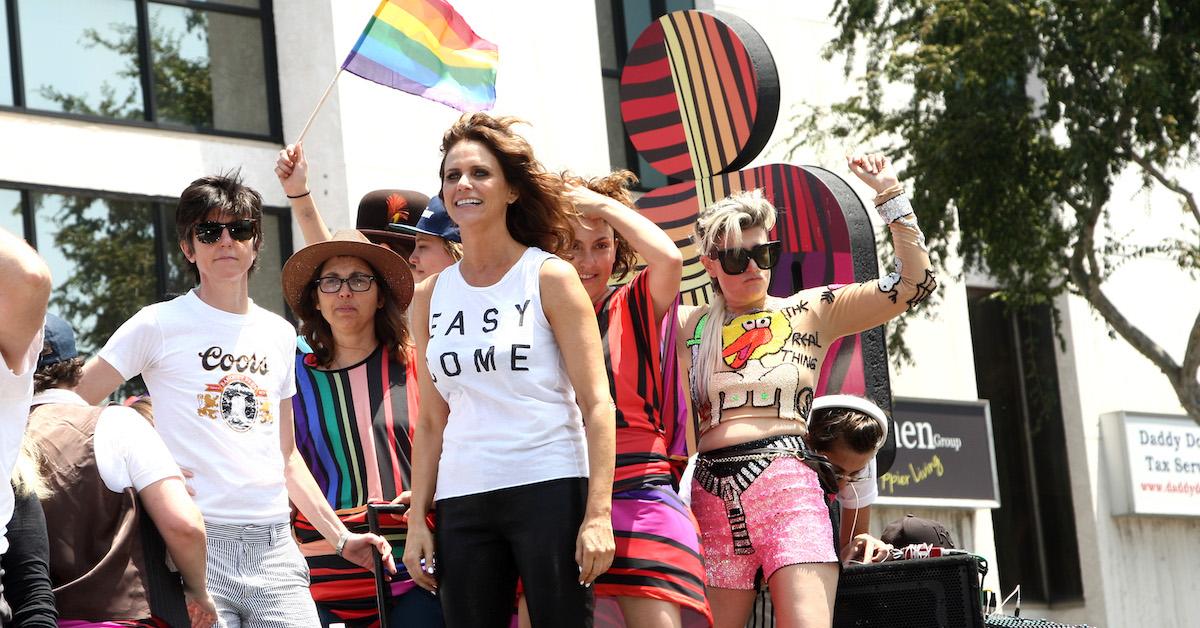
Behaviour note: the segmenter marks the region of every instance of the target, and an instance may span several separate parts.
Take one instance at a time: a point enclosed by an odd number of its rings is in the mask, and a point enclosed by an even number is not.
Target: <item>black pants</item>
[[[579,586],[579,569],[574,557],[576,540],[584,515],[587,492],[587,478],[567,478],[437,501],[436,549],[439,592],[447,628],[508,628],[514,608],[517,577],[522,581],[533,628],[591,628],[593,619],[592,589]]]

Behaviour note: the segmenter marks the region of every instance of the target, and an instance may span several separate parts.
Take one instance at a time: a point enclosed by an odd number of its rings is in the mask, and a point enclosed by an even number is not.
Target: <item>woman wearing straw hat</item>
[[[406,262],[390,248],[373,244],[357,230],[340,230],[328,240],[310,245],[295,253],[285,265],[283,275],[284,295],[300,322],[300,330],[311,350],[298,353],[296,360],[297,393],[293,400],[296,444],[321,490],[349,530],[365,529],[366,504],[407,499],[417,390],[410,382],[413,376],[409,332],[404,314],[413,294],[413,281]],[[330,546],[302,516],[296,515],[292,525],[309,564],[312,593],[324,623],[340,622],[352,627],[375,622],[373,574],[341,558],[339,548]],[[438,599],[416,587],[402,570],[392,581],[390,622],[394,625],[440,626],[442,622]],[[383,516],[384,535],[404,534],[404,520]]]

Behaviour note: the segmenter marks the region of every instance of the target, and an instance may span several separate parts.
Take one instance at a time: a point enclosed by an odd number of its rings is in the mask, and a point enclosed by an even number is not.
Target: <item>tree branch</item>
[[[1070,274],[1080,293],[1118,334],[1162,371],[1171,383],[1185,409],[1192,418],[1200,424],[1200,399],[1196,398],[1195,370],[1190,371],[1192,381],[1187,380],[1188,375],[1163,348],[1144,333],[1123,315],[1102,291],[1094,254],[1094,234],[1100,213],[1098,200],[1080,214],[1081,222],[1081,234],[1074,247],[1070,264]],[[1200,317],[1189,339],[1187,358],[1200,366]]]
[[[1194,194],[1175,180],[1166,176],[1158,167],[1143,156],[1127,147],[1125,151],[1129,157],[1163,186],[1179,195],[1183,198],[1186,205],[1200,226],[1200,207]]]

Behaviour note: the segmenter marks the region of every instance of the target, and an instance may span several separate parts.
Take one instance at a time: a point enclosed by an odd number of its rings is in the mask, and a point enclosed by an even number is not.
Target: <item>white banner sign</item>
[[[1200,516],[1200,427],[1188,417],[1120,412],[1101,416],[1114,515],[1151,515]]]

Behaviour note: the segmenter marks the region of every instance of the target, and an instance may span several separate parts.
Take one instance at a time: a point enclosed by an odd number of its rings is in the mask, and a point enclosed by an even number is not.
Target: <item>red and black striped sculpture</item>
[[[725,14],[700,11],[678,11],[662,17],[643,31],[630,51],[621,78],[621,113],[633,146],[650,165],[678,182],[649,192],[638,201],[639,209],[668,232],[684,252],[685,265],[681,289],[685,303],[706,303],[712,290],[691,237],[698,210],[734,192],[760,187],[781,213],[771,237],[782,240],[785,254],[772,275],[770,294],[788,296],[803,288],[866,281],[879,277],[874,236],[866,208],[846,182],[826,169],[777,163],[740,170],[758,156],[776,126],[779,110],[779,84],[774,61],[762,37],[745,21]],[[836,341],[823,366],[816,395],[842,392],[866,394],[890,408],[886,345],[881,327]]]

